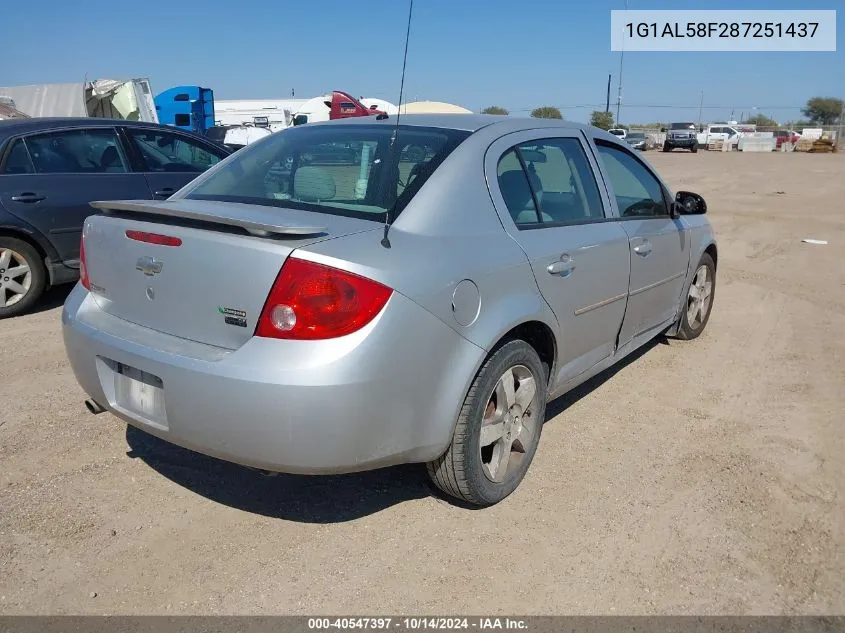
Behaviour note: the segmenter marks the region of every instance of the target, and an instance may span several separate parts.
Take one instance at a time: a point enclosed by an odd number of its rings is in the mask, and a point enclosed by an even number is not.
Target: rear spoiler
[[[160,201],[124,200],[122,201],[95,201],[90,203],[91,207],[101,210],[107,215],[112,211],[130,212],[196,220],[220,225],[239,227],[256,236],[281,235],[312,235],[324,233],[327,227],[303,224],[280,224],[275,214],[267,208],[255,205],[201,201]],[[197,206],[215,206],[219,204],[219,209],[201,211]]]

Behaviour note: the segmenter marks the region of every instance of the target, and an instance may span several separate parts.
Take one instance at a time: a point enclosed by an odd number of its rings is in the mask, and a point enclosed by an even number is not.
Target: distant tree
[[[590,120],[590,125],[600,128],[600,129],[607,130],[612,128],[614,124],[614,118],[612,112],[598,111],[593,111]]]
[[[551,106],[544,106],[536,108],[532,111],[530,116],[534,118],[559,119],[563,119],[563,116],[558,108]]]
[[[831,125],[837,122],[842,111],[843,103],[842,99],[831,97],[815,97],[808,100],[806,107],[802,109],[803,115],[807,117],[815,124],[827,125]]]
[[[668,127],[668,123],[664,122],[649,122],[647,123],[632,123],[625,127],[631,129],[643,130],[658,129],[665,127]]]
[[[770,118],[763,114],[758,114],[747,118],[740,123],[755,125],[759,127],[777,127],[778,123],[774,120]]]
[[[814,123],[810,121],[804,120],[799,120],[797,121],[789,122],[784,125],[790,129],[798,131],[804,128],[810,128],[814,127]]]
[[[481,113],[483,114],[500,115],[508,115],[509,111],[503,107],[493,105],[495,106],[490,106],[483,109]]]

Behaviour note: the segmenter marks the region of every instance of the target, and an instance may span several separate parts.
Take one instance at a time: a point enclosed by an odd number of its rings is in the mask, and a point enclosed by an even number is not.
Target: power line
[[[742,106],[720,105],[704,105],[698,104],[682,105],[660,104],[626,104],[626,107],[635,108],[652,108],[675,109],[727,109],[742,108],[751,109],[755,107],[758,110],[788,110],[803,109],[806,105],[780,106]],[[592,103],[588,104],[580,104],[558,105],[551,106],[560,109],[575,109],[584,108],[603,109],[607,105],[603,103]],[[512,112],[526,112],[533,111],[534,107],[527,108],[507,108]]]

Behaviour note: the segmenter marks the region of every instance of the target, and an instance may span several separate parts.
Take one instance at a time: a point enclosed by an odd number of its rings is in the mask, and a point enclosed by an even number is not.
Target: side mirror
[[[663,133],[667,132],[667,129],[665,127],[661,127],[660,130],[661,133]]]
[[[707,206],[703,197],[695,193],[686,191],[678,191],[675,197],[675,202],[679,213],[687,215],[705,214],[707,210]]]

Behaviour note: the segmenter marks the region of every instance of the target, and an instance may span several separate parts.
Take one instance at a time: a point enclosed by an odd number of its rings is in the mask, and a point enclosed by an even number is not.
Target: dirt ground
[[[550,405],[549,418],[535,462],[518,491],[494,508],[472,512],[435,497],[419,467],[402,467],[343,477],[266,476],[164,444],[109,416],[90,416],[65,359],[60,335],[60,306],[68,290],[52,291],[37,313],[0,324],[0,613],[497,614],[840,614],[845,612],[845,336],[845,155],[649,152],[648,156],[674,187],[704,194],[721,244],[715,308],[706,333],[698,341],[659,340],[616,369]],[[801,243],[803,237],[829,240],[826,246]]]

